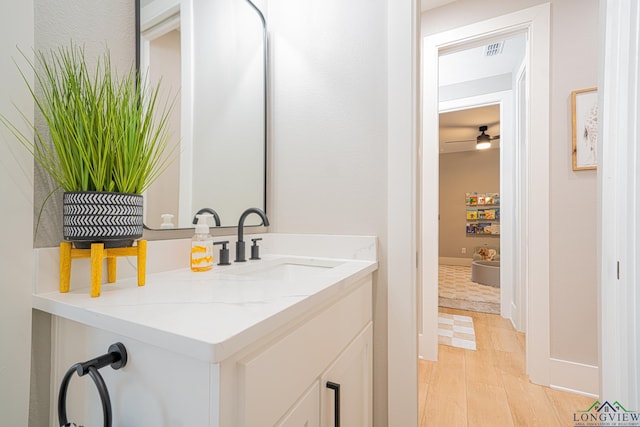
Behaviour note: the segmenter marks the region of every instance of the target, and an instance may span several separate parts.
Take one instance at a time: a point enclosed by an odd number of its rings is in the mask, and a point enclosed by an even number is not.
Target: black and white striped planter
[[[135,239],[142,237],[143,231],[143,195],[122,193],[100,192],[64,192],[63,197],[63,236],[65,240],[74,242],[75,246],[79,248],[89,248],[91,243],[103,242],[106,248],[131,246]]]

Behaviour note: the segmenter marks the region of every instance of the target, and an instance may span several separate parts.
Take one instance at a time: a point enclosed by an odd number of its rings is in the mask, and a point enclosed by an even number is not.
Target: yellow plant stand
[[[107,258],[107,275],[108,283],[112,283],[116,281],[116,258],[122,256],[137,256],[137,270],[138,286],[144,286],[146,273],[146,258],[147,240],[137,240],[137,246],[122,248],[111,248],[105,249],[103,243],[91,243],[91,249],[80,249],[72,248],[72,242],[60,242],[60,292],[65,293],[69,291],[70,286],[71,264],[72,259],[85,258],[91,258],[91,289],[90,293],[91,297],[98,297],[100,294],[102,277],[103,259]]]

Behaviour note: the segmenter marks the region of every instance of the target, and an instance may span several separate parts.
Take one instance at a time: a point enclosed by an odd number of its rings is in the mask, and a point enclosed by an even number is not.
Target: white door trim
[[[524,156],[521,154],[527,144],[527,112],[528,98],[526,78],[526,58],[517,71],[514,81],[515,106],[514,111],[515,120],[514,145],[515,152],[513,157],[515,169],[514,174],[514,199],[512,200],[514,212],[518,212],[519,215],[512,219],[512,229],[514,233],[513,246],[514,253],[513,264],[513,273],[514,291],[510,303],[512,307],[511,312],[511,319],[514,326],[520,332],[526,332],[526,294],[527,290],[526,267],[527,248],[525,244],[527,237],[527,227],[525,187],[526,182],[523,178],[528,173]],[[516,253],[516,247],[520,249]]]
[[[604,33],[601,37],[601,65],[599,87],[599,110],[601,114],[599,144],[598,184],[600,192],[599,234],[600,248],[599,286],[600,290],[600,400],[617,401],[634,411],[640,410],[640,369],[638,365],[640,338],[639,313],[640,301],[638,257],[640,253],[640,228],[638,224],[640,212],[640,180],[638,168],[640,161],[638,142],[640,135],[640,84],[638,80],[640,47],[638,37],[640,29],[640,7],[637,1],[627,0],[612,0],[601,3],[601,18],[604,22]]]
[[[533,382],[548,385],[550,352],[549,337],[549,108],[549,67],[550,5],[547,3],[502,16],[426,37],[423,49],[423,145],[424,149],[422,166],[423,176],[423,200],[437,200],[438,164],[438,57],[441,52],[472,43],[481,44],[484,40],[523,31],[528,33],[529,85],[536,90],[530,90],[529,129],[528,170],[535,171],[535,179],[528,180],[529,210],[529,229],[536,233],[529,233],[528,282],[537,284],[528,288],[527,355],[527,373]],[[426,359],[437,360],[437,254],[438,234],[437,223],[438,205],[434,203],[422,207],[423,239],[422,257],[423,269],[423,336],[420,342],[421,352]],[[531,209],[535,209],[535,214],[531,214]]]
[[[387,24],[388,38],[387,53],[388,111],[387,194],[387,234],[380,237],[386,240],[386,259],[381,258],[377,277],[385,273],[387,280],[377,281],[377,295],[381,297],[376,303],[375,311],[382,310],[381,304],[387,303],[387,331],[375,333],[380,339],[387,338],[387,359],[378,351],[379,358],[374,358],[374,373],[387,373],[386,393],[388,413],[385,414],[383,405],[376,405],[385,391],[384,381],[374,379],[374,413],[375,425],[413,427],[418,425],[418,384],[416,287],[416,169],[418,114],[418,28],[419,8],[416,0],[387,0]],[[383,328],[383,323],[375,326]]]

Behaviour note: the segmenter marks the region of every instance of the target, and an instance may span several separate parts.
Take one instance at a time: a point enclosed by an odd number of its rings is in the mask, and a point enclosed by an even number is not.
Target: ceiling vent
[[[485,56],[489,57],[501,54],[503,49],[504,43],[504,41],[502,41],[498,42],[492,43],[486,46],[485,51]]]

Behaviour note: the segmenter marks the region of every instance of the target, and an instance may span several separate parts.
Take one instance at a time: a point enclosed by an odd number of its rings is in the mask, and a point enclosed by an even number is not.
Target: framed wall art
[[[573,170],[583,170],[596,169],[597,163],[598,121],[597,88],[591,88],[587,89],[577,90],[572,92],[572,166]]]

